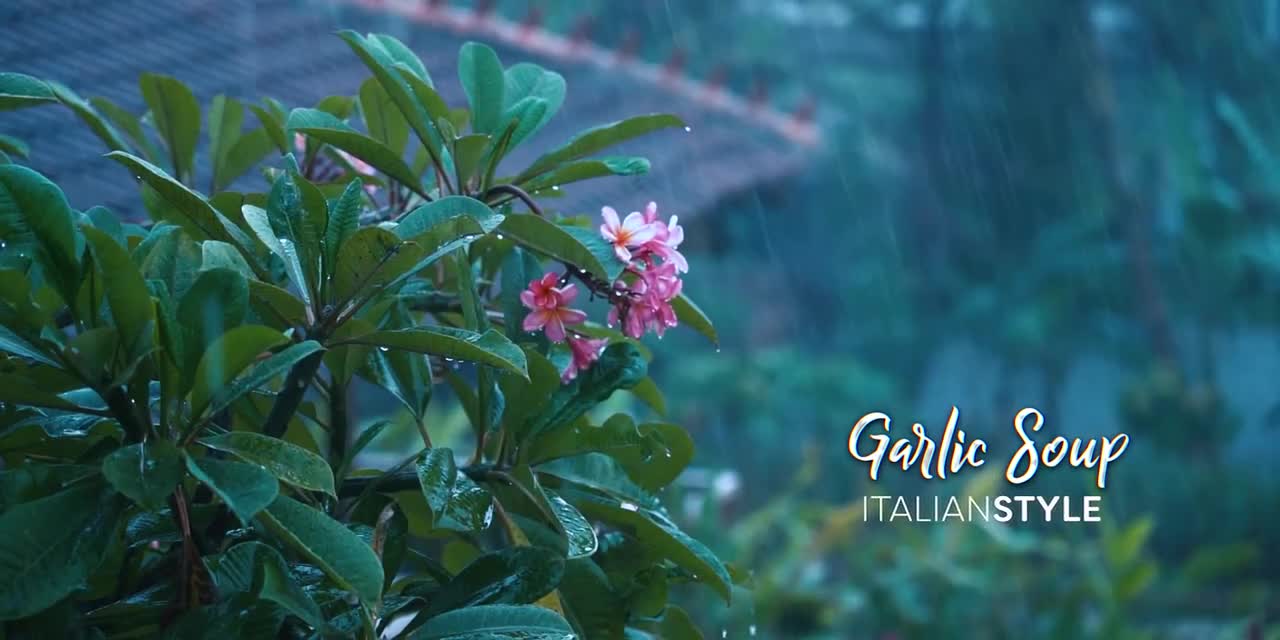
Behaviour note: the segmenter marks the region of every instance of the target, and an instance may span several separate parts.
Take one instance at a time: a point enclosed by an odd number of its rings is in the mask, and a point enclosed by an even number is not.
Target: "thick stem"
[[[307,357],[294,366],[287,376],[283,387],[278,395],[264,424],[263,433],[268,436],[278,438],[283,436],[289,423],[305,395],[307,387],[318,371],[322,362],[323,352],[317,352]]]
[[[330,422],[330,460],[335,464],[340,464],[345,458],[349,443],[350,417],[348,402],[349,389],[348,384],[336,380],[331,383],[329,396]]]

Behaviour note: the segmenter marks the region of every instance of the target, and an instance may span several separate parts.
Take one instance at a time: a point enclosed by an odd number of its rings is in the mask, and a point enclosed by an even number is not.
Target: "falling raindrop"
[[[727,629],[723,629],[721,634],[721,638],[727,638]]]
[[[560,189],[559,185],[554,185],[550,188],[554,191],[559,191]]]
[[[388,352],[389,350],[389,348],[385,346],[381,346],[380,348],[379,346],[379,350],[383,352]]]
[[[503,234],[499,233],[496,235],[497,240],[504,240],[505,238]]]
[[[685,132],[687,133],[691,133],[692,131],[692,127],[687,125],[684,128]]]
[[[624,510],[634,512],[638,512],[639,509],[637,505],[629,502],[621,502],[619,506]]]
[[[757,634],[757,628],[755,624],[751,624],[748,629],[748,632],[750,636],[756,636]]]

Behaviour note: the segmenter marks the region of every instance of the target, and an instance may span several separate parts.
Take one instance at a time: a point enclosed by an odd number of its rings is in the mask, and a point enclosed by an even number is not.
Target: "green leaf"
[[[285,329],[305,325],[307,321],[305,304],[290,292],[274,285],[250,279],[248,283],[251,303],[255,312],[272,326],[279,329]]]
[[[220,191],[230,185],[269,155],[275,148],[270,129],[264,127],[247,132],[237,138],[223,157],[223,163],[213,184],[213,191]]]
[[[495,149],[494,153],[503,154],[515,147],[538,130],[546,120],[549,109],[547,101],[541,98],[533,97],[527,97],[512,107],[502,118],[514,125],[509,139]]]
[[[32,386],[32,381],[25,376],[0,373],[0,402],[22,406],[38,407],[66,411],[73,411],[84,412],[84,408],[54,393]]]
[[[42,350],[16,334],[7,327],[0,325],[0,349],[11,354],[54,367],[61,367],[61,364],[54,360]]]
[[[267,201],[266,215],[281,250],[281,256],[299,279],[296,283],[304,293],[304,299],[313,298],[319,287],[319,274],[321,263],[320,244],[327,216],[327,205],[322,195],[302,177],[290,172],[281,174],[274,182]],[[242,206],[242,214],[247,211]],[[253,231],[259,232],[256,225]]]
[[[557,494],[548,490],[544,490],[548,501],[565,534],[567,542],[567,557],[571,559],[588,557],[594,554],[598,548],[598,539],[594,528],[590,522],[574,507]]]
[[[509,426],[514,426],[539,413],[561,386],[560,373],[552,362],[536,350],[526,348],[527,365],[529,376],[525,379],[514,376],[503,376],[498,380],[505,399],[506,407],[504,418]]]
[[[481,334],[463,329],[437,326],[425,326],[415,329],[407,329],[379,331],[351,338],[347,342],[429,354],[456,360],[468,361],[493,366],[527,378],[525,353],[517,345],[500,333],[491,329]]]
[[[616,256],[610,244],[597,234],[585,228],[560,225],[533,214],[507,216],[499,227],[499,231],[517,241],[522,245],[539,253],[584,269],[598,278],[611,282],[620,276],[625,266]]]
[[[78,262],[72,212],[61,190],[42,175],[25,167],[10,164],[0,166],[0,221],[11,228],[29,229],[34,235],[37,248],[37,258],[44,268],[45,276],[52,282],[68,304],[74,304],[80,281],[80,267]]]
[[[647,405],[660,416],[665,417],[667,412],[665,396],[650,376],[638,381],[629,391]]]
[[[651,165],[647,159],[640,157],[614,157],[579,161],[568,164],[529,180],[524,185],[527,191],[534,192],[559,187],[576,182],[606,176],[623,176],[642,175],[648,173]]]
[[[284,127],[284,118],[283,114],[276,113],[274,109],[270,108],[272,102],[268,101],[268,107],[249,104],[249,109],[254,112],[268,138],[282,154],[290,152],[292,148]]]
[[[373,442],[392,422],[387,420],[380,420],[367,427],[362,431],[354,444],[348,449],[335,474],[338,483],[342,482],[346,477],[352,463],[359,454]]]
[[[566,640],[575,637],[569,624],[559,615],[552,611],[538,606],[482,605],[448,612],[434,617],[409,636],[409,640]]]
[[[555,589],[563,575],[565,559],[554,551],[539,547],[512,547],[483,555],[469,564],[434,595],[429,606],[420,615],[424,618],[430,618],[447,611],[496,604],[525,604],[534,602]],[[414,633],[413,638],[421,637]]]
[[[318,455],[291,443],[252,432],[234,431],[201,439],[200,443],[207,447],[231,453],[247,462],[259,465],[283,482],[304,489],[323,492],[336,497],[333,474],[327,462]]]
[[[236,380],[233,384],[214,396],[210,403],[208,412],[215,415],[244,395],[262,387],[276,377],[285,373],[301,360],[324,349],[319,343],[314,341],[304,341],[290,346],[254,366],[248,373]]]
[[[502,65],[495,51],[486,45],[468,41],[462,46],[459,54],[458,71],[459,77],[471,109],[473,128],[476,132],[494,134],[502,127],[501,117],[504,104],[503,98],[505,83]]]
[[[312,306],[313,302],[310,283],[294,243],[281,240],[274,229],[269,211],[256,206],[247,204],[242,206],[242,214],[246,223],[268,250],[282,261],[289,278],[301,294],[304,310]]]
[[[731,601],[732,582],[727,569],[717,556],[704,545],[683,532],[662,513],[629,502],[619,501],[590,492],[574,491],[570,500],[588,517],[606,522],[630,531],[642,544],[693,574],[695,579],[708,585],[720,595],[727,603]]]
[[[138,81],[144,99],[150,109],[154,125],[168,148],[174,173],[181,178],[189,180],[193,175],[194,153],[200,130],[200,106],[194,95],[186,85],[171,77],[145,72]]]
[[[163,509],[168,498],[184,475],[184,467],[180,452],[171,442],[157,439],[156,441],[132,445],[118,449],[103,460],[102,471],[105,478],[121,493],[146,509],[156,511]]]
[[[279,490],[278,481],[260,465],[214,459],[209,457],[198,459],[187,454],[186,461],[188,470],[199,480],[211,489],[237,516],[246,525],[252,521],[253,517],[275,501]]]
[[[400,66],[406,71],[403,75],[395,70],[398,65],[387,50],[383,41],[373,37],[367,39],[349,29],[338,34],[361,59],[397,106],[423,145],[437,154],[443,140],[435,128],[434,121],[427,113],[415,92],[415,88],[421,88],[426,95],[433,94],[428,84],[413,73],[411,66],[404,65]]]
[[[213,559],[212,572],[220,592],[225,593],[243,591],[276,603],[300,618],[309,625],[318,629],[325,627],[325,620],[321,611],[313,600],[293,578],[283,558],[278,551],[261,542],[251,541],[237,544]]]
[[[244,107],[237,99],[218,94],[211,100],[208,116],[208,130],[210,162],[214,191],[230,181],[222,177],[226,170],[227,161],[232,148],[241,136],[244,114]]]
[[[425,252],[434,252],[468,236],[484,235],[496,229],[504,219],[502,215],[495,212],[483,202],[467,196],[447,196],[418,207],[404,216],[395,227],[395,233],[403,239],[415,241],[422,245]]]
[[[415,464],[421,490],[425,499],[431,519],[427,525],[432,529],[444,528],[465,531],[481,531],[488,527],[491,521],[494,507],[492,497],[489,492],[478,486],[457,467],[452,450],[445,448],[434,448],[423,451]]]
[[[309,559],[342,588],[352,591],[365,603],[374,603],[380,600],[384,576],[380,561],[373,549],[356,534],[340,523],[319,511],[285,496],[281,496],[258,518],[268,530]]]
[[[474,175],[479,166],[490,139],[488,134],[472,134],[457,139],[454,143],[454,152],[455,170],[457,174],[458,184],[466,184]]]
[[[606,454],[616,460],[636,484],[650,491],[656,491],[670,484],[692,460],[694,448],[692,440],[684,429],[676,425],[661,423],[648,423],[637,426],[627,414],[616,414],[599,427],[575,424],[548,432],[534,441],[528,454],[530,463],[537,464],[551,460],[594,452]]]
[[[373,138],[383,143],[398,156],[403,153],[409,137],[409,125],[390,96],[375,78],[369,78],[361,86],[359,94],[360,102],[360,110],[369,134]]]
[[[18,138],[8,135],[0,134],[0,151],[23,158],[27,158],[29,154],[29,148],[27,144]]]
[[[129,146],[125,140],[121,138],[112,125],[101,116],[90,104],[69,88],[59,83],[51,81],[47,83],[59,101],[72,110],[107,147],[114,151],[128,150]]]
[[[524,438],[534,438],[545,432],[571,424],[589,410],[605,400],[616,390],[629,388],[645,377],[648,365],[637,348],[628,342],[610,344],[592,367],[556,391],[537,417],[527,422],[522,432]]]
[[[195,418],[200,418],[213,396],[219,392],[246,368],[252,364],[263,354],[285,343],[287,339],[280,331],[259,325],[246,325],[232,328],[212,342],[201,357],[194,378],[191,393],[191,415]]]
[[[229,330],[244,323],[248,307],[248,289],[247,282],[243,275],[230,269],[216,268],[200,272],[196,279],[179,303],[177,317],[185,335],[191,336],[193,349],[189,356],[196,357],[215,340]],[[191,361],[192,373],[199,361]]]
[[[330,273],[334,271],[340,249],[359,227],[359,219],[363,206],[363,183],[359,178],[355,178],[347,186],[340,197],[334,202],[329,212],[329,222],[326,229],[324,242],[325,248],[325,263]]]
[[[709,339],[713,345],[719,345],[717,332],[709,318],[692,300],[682,293],[671,300],[671,304],[677,316],[678,321],[686,324]]]
[[[545,110],[541,117],[535,122],[529,135],[538,130],[558,112],[565,98],[566,88],[564,79],[560,74],[544,69],[538,65],[526,62],[516,64],[504,71],[504,105],[509,114],[520,101],[529,97],[538,98],[545,102]],[[513,140],[511,146],[515,146],[518,141]]]
[[[358,230],[339,248],[333,282],[333,293],[335,301],[344,302],[363,297],[369,297],[383,287],[409,272],[413,271],[423,255],[423,248],[417,243],[404,241],[394,233],[380,227],[366,227]]]
[[[330,114],[314,109],[298,108],[290,113],[287,124],[288,130],[302,133],[319,141],[343,150],[360,159],[420,195],[426,196],[414,173],[404,162],[396,151],[379,141],[357,131]]]
[[[627,619],[646,614],[617,593],[610,584],[608,575],[592,560],[584,558],[567,561],[565,574],[558,589],[566,615],[574,620],[574,627],[586,638],[624,638],[624,629]],[[662,600],[665,605],[666,594],[662,593]],[[627,636],[626,640],[639,640]]]
[[[111,101],[102,97],[94,97],[89,100],[91,106],[98,111],[115,127],[121,130],[137,148],[141,150],[146,159],[153,162],[159,157],[158,151],[143,129],[140,118]],[[129,150],[122,147],[121,150]]]
[[[196,240],[214,239],[234,243],[234,239],[225,225],[230,224],[207,200],[155,166],[138,157],[119,151],[115,151],[105,156],[121,163],[153,189],[172,207],[172,211],[179,215],[173,220]]]
[[[126,249],[105,233],[90,226],[83,226],[82,231],[92,248],[94,257],[101,270],[106,295],[117,330],[123,341],[130,360],[140,356],[150,347],[154,328],[154,309],[148,288],[141,274]]]
[[[239,273],[247,279],[253,279],[255,275],[252,268],[244,257],[236,247],[228,243],[214,240],[207,240],[201,243],[201,270],[220,268],[230,269]]]
[[[640,116],[590,129],[576,136],[565,145],[540,157],[516,178],[516,182],[523,182],[557,167],[563,163],[584,157],[613,145],[660,129],[685,126],[684,122],[678,117],[668,114],[652,114]]]
[[[366,368],[369,379],[395,396],[419,422],[423,419],[432,393],[432,375],[429,361],[425,355],[406,351],[373,349],[369,354]],[[390,309],[387,326],[397,328],[411,327],[415,322],[404,303],[398,303]]]
[[[0,72],[0,111],[18,109],[57,101],[50,87],[43,81],[28,75],[9,72]]]
[[[371,47],[376,47],[396,66],[403,66],[410,70],[414,76],[430,84],[431,78],[427,70],[419,58],[405,45],[399,40],[392,36],[385,34],[369,34],[367,41]]]
[[[122,505],[116,497],[103,493],[98,483],[85,483],[49,496],[9,507],[0,517],[0,578],[0,620],[13,620],[36,614],[84,587],[86,581],[102,562],[108,547],[116,537],[116,525]]]

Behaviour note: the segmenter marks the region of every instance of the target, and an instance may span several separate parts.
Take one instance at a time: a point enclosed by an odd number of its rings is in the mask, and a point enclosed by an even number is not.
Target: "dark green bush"
[[[5,637],[375,637],[388,631],[409,638],[697,638],[684,612],[666,602],[668,584],[700,581],[728,600],[731,574],[714,553],[676,528],[655,495],[675,479],[692,456],[692,442],[681,427],[616,415],[597,425],[588,411],[623,388],[659,407],[661,395],[646,374],[648,353],[636,339],[681,321],[716,339],[709,322],[680,292],[679,226],[658,222],[653,208],[618,221],[607,211],[604,226],[543,211],[540,196],[572,181],[647,171],[644,158],[591,157],[614,143],[683,122],[671,115],[647,115],[591,129],[511,175],[502,158],[549,120],[564,99],[564,79],[533,64],[504,68],[491,48],[469,43],[460,52],[459,70],[469,109],[451,108],[439,97],[422,62],[393,37],[343,32],[341,36],[373,73],[356,97],[336,96],[290,112],[272,99],[249,107],[260,126],[246,131],[245,104],[219,95],[204,110],[208,165],[196,161],[203,110],[189,89],[173,78],[147,74],[139,84],[149,112],[139,117],[102,99],[85,101],[64,86],[17,74],[0,74],[0,110],[57,103],[69,107],[111,149],[107,156],[137,177],[150,222],[134,224],[101,207],[74,211],[55,183],[17,163],[28,149],[13,138],[0,138],[0,403],[0,613]],[[389,470],[361,469],[359,455],[386,423],[355,432],[349,400],[356,378],[378,385],[395,397],[419,427],[423,448]],[[440,377],[451,387],[472,423],[476,450],[466,456],[432,445],[426,411]],[[608,301],[625,335],[569,306],[580,288]],[[257,167],[266,179],[262,193],[229,191]],[[209,179],[209,194],[195,191],[196,176]],[[462,372],[444,363],[475,363]]]

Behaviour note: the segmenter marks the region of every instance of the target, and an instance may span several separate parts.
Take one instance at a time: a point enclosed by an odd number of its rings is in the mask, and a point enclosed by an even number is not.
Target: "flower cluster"
[[[612,285],[618,294],[608,316],[610,325],[620,324],[625,335],[638,339],[650,328],[661,338],[667,328],[676,326],[678,320],[670,302],[683,291],[680,274],[688,272],[688,263],[678,248],[685,238],[677,216],[673,216],[665,223],[658,219],[657,204],[651,201],[642,212],[633,212],[620,222],[617,212],[607,206],[601,209],[605,223],[599,228],[603,237],[611,242],[618,258],[627,264],[623,277]]]
[[[633,212],[621,220],[613,207],[603,207],[600,234],[611,244],[618,259],[626,264],[622,276],[612,283],[595,281],[579,270],[570,270],[563,276],[551,271],[531,283],[520,295],[521,303],[531,311],[522,325],[525,331],[543,330],[550,341],[558,343],[567,341],[573,359],[561,378],[565,382],[569,382],[598,359],[608,341],[570,334],[568,327],[585,322],[586,313],[568,306],[577,296],[577,284],[566,283],[571,274],[577,276],[592,292],[606,297],[612,304],[607,318],[610,326],[621,325],[623,334],[638,339],[651,329],[661,338],[667,328],[677,326],[677,317],[671,302],[682,290],[681,274],[688,272],[688,263],[678,249],[683,240],[683,231],[674,215],[666,222],[659,220],[656,202],[650,202],[643,212]]]

